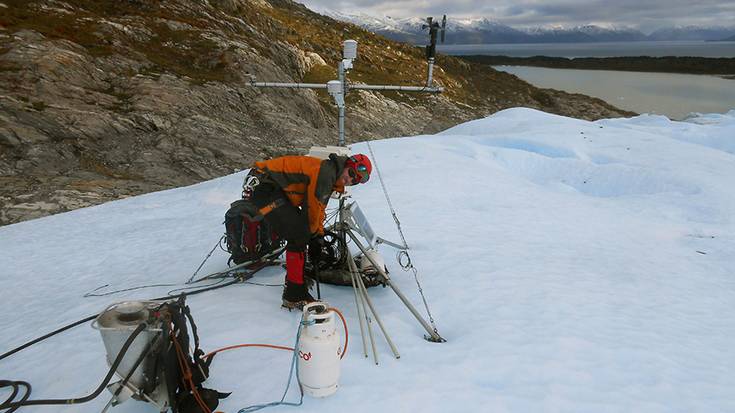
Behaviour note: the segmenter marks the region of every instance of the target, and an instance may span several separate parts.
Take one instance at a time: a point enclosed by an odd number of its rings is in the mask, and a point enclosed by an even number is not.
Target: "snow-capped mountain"
[[[536,42],[542,43],[549,42],[588,42],[611,41],[635,41],[646,40],[646,35],[637,29],[621,26],[588,24],[569,28],[567,27],[539,27],[526,29],[526,33],[534,37]]]
[[[601,23],[590,24],[572,27],[560,26],[534,27],[519,29],[485,18],[456,19],[448,17],[446,43],[454,44],[501,43],[554,43],[577,42],[637,41],[652,40],[721,40],[735,35],[735,27],[704,27],[694,26],[663,28],[648,35],[635,28]],[[321,13],[338,20],[353,23],[366,29],[394,40],[418,43],[425,42],[427,31],[422,27],[426,20],[416,17],[408,18],[378,17],[365,14],[348,14],[332,11],[322,11]]]

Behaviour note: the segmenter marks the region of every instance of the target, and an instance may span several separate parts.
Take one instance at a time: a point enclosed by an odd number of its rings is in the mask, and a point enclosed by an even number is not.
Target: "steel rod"
[[[368,357],[366,337],[364,333],[363,319],[364,317],[366,321],[366,315],[364,315],[363,304],[361,294],[358,298],[359,287],[358,289],[355,278],[357,276],[350,265],[350,276],[355,297],[356,304],[361,335],[363,346],[363,350],[365,358]]]
[[[363,301],[363,306],[366,301],[374,317],[376,315],[370,303],[366,298],[368,298],[363,290],[364,286],[361,285],[358,270],[351,255],[348,251],[348,264],[353,272],[357,273],[356,276],[356,282],[358,286],[358,290],[360,291],[360,296]],[[378,365],[379,363],[379,359],[376,347],[376,343],[372,329],[372,320],[369,316],[366,309],[364,309],[364,312],[368,331],[372,350],[375,364]],[[375,318],[377,319],[380,326],[379,318]]]
[[[292,83],[270,82],[249,82],[250,86],[257,87],[285,88],[298,89],[327,89],[327,84],[305,83]]]
[[[392,341],[375,308],[364,284],[362,281],[362,278],[357,278],[358,283],[364,295],[365,300],[380,328],[391,350],[396,358],[400,358],[400,354],[398,352],[396,347]],[[357,267],[351,254],[348,254],[348,258],[355,271],[357,271]],[[348,229],[347,233],[348,232],[353,239],[355,238],[353,234]]]
[[[338,140],[338,146],[345,146],[345,105],[341,105],[337,107],[339,111],[338,118],[338,129],[339,133]]]
[[[427,85],[427,88],[431,86],[433,82],[433,74],[434,58],[429,58],[428,61]]]
[[[364,90],[376,90],[395,91],[418,92],[435,93],[439,93],[443,92],[444,88],[442,87],[414,86],[404,86],[382,85],[374,85],[354,84],[349,85],[349,89]]]
[[[338,79],[341,84],[342,90],[341,105],[339,101],[337,102],[338,110],[338,146],[345,146],[345,111],[344,98],[347,94],[346,83],[345,79],[346,79],[344,62],[340,61],[338,65]]]
[[[354,242],[357,247],[361,250],[365,258],[367,258],[399,298],[429,334],[434,341],[443,342],[445,340],[435,332],[428,322],[427,323],[407,298],[403,294],[398,287],[393,284],[389,276],[385,273],[384,269],[375,262],[370,256],[367,251],[356,236],[348,229],[347,233]]]

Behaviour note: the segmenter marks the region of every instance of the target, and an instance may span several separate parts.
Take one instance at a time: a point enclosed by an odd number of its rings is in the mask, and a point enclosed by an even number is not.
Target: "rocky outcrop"
[[[260,80],[322,82],[333,78],[341,41],[349,37],[360,41],[360,55],[350,79],[359,82],[421,84],[425,69],[421,49],[389,41],[352,26],[313,13],[289,0],[67,0],[0,0],[0,123],[0,224],[6,224],[152,191],[195,183],[246,168],[256,159],[302,151],[314,144],[336,143],[336,112],[325,93],[308,90],[267,90],[248,87],[249,74]],[[590,119],[628,114],[602,102],[577,95],[536,89],[512,76],[477,65],[441,56],[435,79],[448,90],[441,96],[421,96],[392,93],[354,92],[348,97],[347,141],[430,133],[512,106],[526,106],[566,115]]]

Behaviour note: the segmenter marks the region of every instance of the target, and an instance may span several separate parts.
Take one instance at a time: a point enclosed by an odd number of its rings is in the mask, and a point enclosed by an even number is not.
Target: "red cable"
[[[290,347],[267,344],[240,344],[238,345],[233,345],[221,348],[213,351],[203,356],[204,359],[207,359],[216,354],[220,352],[229,350],[234,349],[248,347],[261,347],[277,349],[290,351],[294,352],[294,349]],[[333,310],[338,314],[341,319],[343,323],[345,334],[345,341],[344,348],[340,357],[341,360],[346,353],[348,345],[349,337],[347,325],[346,321],[342,313],[336,308],[330,306],[329,310]]]
[[[349,338],[348,330],[346,321],[343,315],[337,308],[331,307],[328,309],[334,311],[338,314],[341,319],[343,323],[345,334],[345,341],[344,348],[341,355],[340,354],[340,359],[342,359],[346,353],[347,351],[348,344]]]
[[[220,352],[233,349],[247,347],[262,347],[271,348],[290,351],[294,351],[294,349],[289,347],[281,346],[266,344],[240,344],[238,345],[234,345],[221,348],[213,351],[203,356],[204,359],[208,359],[211,356]]]

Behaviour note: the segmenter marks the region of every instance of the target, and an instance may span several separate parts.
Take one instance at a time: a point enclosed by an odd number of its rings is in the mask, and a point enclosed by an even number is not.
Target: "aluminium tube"
[[[338,146],[345,146],[345,105],[339,105],[338,108],[339,113],[338,118]]]
[[[352,84],[348,87],[351,89],[362,90],[373,90],[396,91],[416,92],[439,93],[443,92],[444,88],[442,87],[413,86],[404,86],[382,85],[370,85],[356,84]]]
[[[434,341],[440,342],[444,342],[445,340],[435,332],[432,328],[424,319],[410,302],[397,287],[392,282],[390,278],[378,264],[368,255],[366,250],[359,240],[351,231],[346,231],[357,246],[385,280],[385,281],[414,316],[429,334]]]
[[[433,74],[434,58],[429,58],[428,61],[427,83],[427,87],[431,87],[431,86],[433,82]]]
[[[371,346],[375,363],[377,365],[379,364],[378,353],[377,353],[375,341],[372,329],[372,324],[371,320],[368,315],[366,309],[363,309],[365,317],[370,340],[371,342]],[[360,277],[353,259],[350,253],[347,257],[348,265],[350,268],[350,270],[354,277]],[[360,294],[361,300],[365,301],[366,296],[364,291],[361,289],[365,288],[360,284],[360,278],[355,278]],[[370,308],[374,315],[376,315],[371,305],[369,303]],[[378,317],[375,319],[379,321]]]
[[[369,357],[368,356],[367,345],[366,338],[364,330],[363,323],[367,321],[367,315],[365,314],[364,305],[362,298],[361,291],[358,297],[359,288],[356,282],[355,277],[360,275],[356,275],[351,266],[350,266],[350,277],[354,293],[361,335],[363,346],[363,350],[365,358]]]
[[[359,276],[359,272],[353,258],[351,254],[349,256],[348,262],[351,266],[358,274],[357,282],[360,288],[366,303],[367,303],[386,340],[388,344],[396,359],[400,358],[400,355],[397,350],[379,316],[365,287],[361,277]]]
[[[253,87],[264,87],[283,88],[306,89],[327,89],[327,84],[305,83],[292,83],[270,82],[250,82],[249,85]]]

